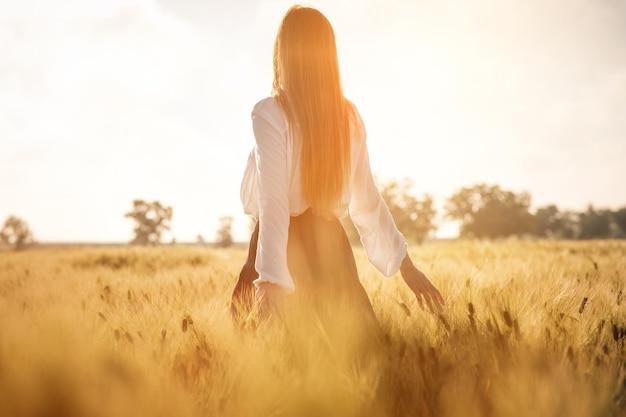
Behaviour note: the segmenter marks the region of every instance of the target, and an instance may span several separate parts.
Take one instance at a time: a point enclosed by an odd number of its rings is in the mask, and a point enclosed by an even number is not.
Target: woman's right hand
[[[267,282],[262,282],[256,286],[256,297],[259,313],[262,317],[266,317],[283,308],[286,304],[286,299],[290,291],[278,285]]]

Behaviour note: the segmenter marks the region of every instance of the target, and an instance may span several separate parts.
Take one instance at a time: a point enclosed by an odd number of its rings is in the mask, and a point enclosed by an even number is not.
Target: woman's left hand
[[[432,313],[438,310],[446,303],[437,288],[433,285],[423,272],[414,266],[408,254],[407,254],[402,263],[400,270],[402,276],[405,282],[414,293],[417,299],[419,305],[424,311],[424,303]]]

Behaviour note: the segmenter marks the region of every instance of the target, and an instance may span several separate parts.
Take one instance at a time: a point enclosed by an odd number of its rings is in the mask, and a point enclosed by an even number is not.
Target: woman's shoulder
[[[256,103],[252,111],[252,118],[255,131],[264,132],[269,132],[274,131],[279,132],[281,137],[286,137],[288,130],[288,125],[287,120],[278,101],[275,97],[267,97]],[[265,143],[265,139],[274,136],[270,135],[262,134],[256,137],[257,143],[261,141]]]
[[[269,96],[264,98],[263,98],[257,102],[254,106],[253,112],[254,111],[258,109],[264,109],[271,108],[279,106],[278,101],[275,96]]]
[[[287,120],[277,98],[270,96],[258,101],[254,106],[252,113],[252,119],[259,117],[263,119],[280,131],[283,132],[288,128]]]
[[[262,99],[255,104],[252,111],[253,116],[257,115],[262,117],[271,119],[279,117],[282,118],[283,114],[282,110],[278,101],[275,97],[271,96]]]
[[[359,139],[365,139],[365,128],[363,120],[359,111],[357,107],[353,102],[346,98],[346,102],[349,113],[349,116],[351,120],[351,135]]]

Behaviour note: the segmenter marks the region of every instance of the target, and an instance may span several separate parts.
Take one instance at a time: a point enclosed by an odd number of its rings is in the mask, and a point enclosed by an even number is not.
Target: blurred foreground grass
[[[440,289],[448,304],[439,316],[420,311],[398,276],[386,280],[369,265],[362,251],[356,250],[360,273],[384,332],[384,341],[374,349],[355,350],[351,323],[342,322],[340,312],[335,323],[265,323],[255,331],[239,332],[232,327],[228,310],[230,294],[246,251],[182,247],[78,249],[50,249],[21,252],[0,252],[0,416],[469,416],[626,416],[626,243],[613,241],[589,242],[509,242],[437,242],[412,249],[416,261]]]

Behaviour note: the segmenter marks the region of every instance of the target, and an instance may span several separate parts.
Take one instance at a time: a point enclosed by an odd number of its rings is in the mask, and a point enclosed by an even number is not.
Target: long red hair
[[[303,196],[314,212],[326,216],[330,215],[340,199],[350,174],[350,127],[352,107],[344,96],[341,84],[334,30],[324,15],[315,9],[301,6],[293,6],[288,10],[281,23],[275,40],[273,61],[274,67],[273,94],[278,100],[288,119],[292,137],[301,142],[301,185]]]

